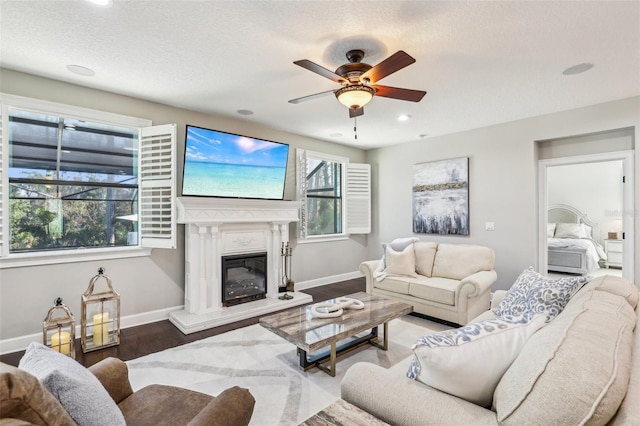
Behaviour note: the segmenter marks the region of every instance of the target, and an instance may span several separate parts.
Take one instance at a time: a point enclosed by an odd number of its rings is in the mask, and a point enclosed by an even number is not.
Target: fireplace
[[[176,202],[178,223],[185,224],[185,288],[184,309],[172,311],[169,316],[170,321],[181,331],[187,334],[245,319],[252,318],[288,308],[313,302],[311,295],[300,292],[290,292],[294,299],[279,300],[279,285],[283,276],[281,256],[282,245],[289,243],[289,229],[291,224],[297,222],[300,203],[296,201],[286,201],[210,198],[205,197],[177,197]],[[235,304],[223,302],[222,282],[224,275],[221,258],[239,256],[245,257],[249,254],[266,254],[264,270],[264,287],[267,297]],[[247,291],[249,297],[256,296]],[[250,280],[247,287],[252,287]],[[245,266],[241,264],[240,271]]]
[[[222,305],[226,307],[262,299],[266,298],[267,280],[267,253],[262,253],[222,256]]]

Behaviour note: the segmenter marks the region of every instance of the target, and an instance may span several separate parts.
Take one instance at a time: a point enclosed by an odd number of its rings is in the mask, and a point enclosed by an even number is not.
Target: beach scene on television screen
[[[243,198],[282,199],[286,172],[288,145],[205,129],[188,127],[183,180],[183,195],[208,196]]]

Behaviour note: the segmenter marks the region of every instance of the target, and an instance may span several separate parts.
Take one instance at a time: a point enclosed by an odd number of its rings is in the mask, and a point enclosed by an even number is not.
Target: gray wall
[[[143,321],[146,313],[164,310],[184,304],[184,226],[178,226],[178,250],[154,249],[150,257],[73,263],[49,266],[33,266],[0,270],[0,341],[26,335],[42,332],[42,321],[57,296],[62,296],[80,323],[80,297],[101,265],[113,281],[114,288],[121,294],[122,317],[129,317],[129,323]],[[285,198],[293,199],[295,195],[295,148],[303,148],[348,157],[353,162],[365,162],[365,151],[274,130],[253,122],[226,117],[204,114],[38,77],[0,68],[0,91],[4,93],[40,99],[153,120],[153,124],[178,123],[178,176],[182,175],[185,123],[283,142],[291,144]],[[367,258],[366,238],[355,236],[347,240],[314,244],[298,244],[293,251],[293,278],[297,282],[323,283],[335,276],[355,273],[360,262]],[[295,225],[291,231],[295,234]]]
[[[372,165],[373,185],[373,232],[369,237],[369,258],[380,258],[382,242],[398,237],[412,236],[412,169],[414,164],[451,158],[469,157],[470,219],[470,237],[424,235],[416,235],[426,241],[477,244],[489,246],[495,250],[498,279],[494,289],[508,289],[522,270],[529,266],[537,267],[538,223],[538,201],[537,164],[539,157],[537,142],[618,129],[633,127],[634,140],[638,140],[640,124],[640,96],[617,101],[506,123],[459,133],[425,139],[415,142],[367,151],[367,162]],[[640,163],[637,150],[634,158],[636,194],[640,188]],[[640,217],[637,213],[640,197],[635,196],[635,229],[640,231]],[[640,242],[635,242],[635,264],[640,265]],[[485,222],[495,222],[495,231],[485,231]],[[635,281],[640,284],[640,268],[635,267]]]

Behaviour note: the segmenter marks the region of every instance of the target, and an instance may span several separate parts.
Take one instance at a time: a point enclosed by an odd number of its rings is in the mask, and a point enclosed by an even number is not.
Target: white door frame
[[[597,154],[575,156],[538,160],[538,204],[539,208],[538,217],[538,269],[542,274],[546,274],[548,266],[547,237],[547,168],[563,165],[616,161],[623,161],[623,176],[625,176],[625,183],[623,187],[623,202],[622,229],[625,234],[623,242],[623,264],[622,275],[632,282],[635,276],[634,251],[635,234],[634,229],[634,187],[635,183],[634,172],[634,151],[627,151],[609,152]]]

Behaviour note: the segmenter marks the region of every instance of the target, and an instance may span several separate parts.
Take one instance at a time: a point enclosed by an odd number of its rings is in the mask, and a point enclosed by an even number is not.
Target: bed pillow
[[[103,424],[108,419],[109,426],[126,425],[122,412],[100,382],[90,371],[73,359],[39,343],[30,344],[20,361],[18,367],[36,377],[55,397],[79,426],[91,426]]]
[[[581,234],[581,238],[591,239],[593,238],[592,231],[592,227],[589,226],[583,223],[579,225],[581,225],[581,229],[582,233]]]
[[[555,232],[554,236],[557,238],[582,238],[584,232],[582,228],[582,224],[574,223],[557,223]]]
[[[414,244],[412,243],[401,251],[395,251],[389,244],[386,248],[386,262],[387,266],[382,272],[388,275],[397,275],[417,277],[415,269],[415,259]]]
[[[547,312],[546,322],[552,321],[564,308],[572,296],[587,282],[588,278],[583,276],[552,279],[543,276],[534,270],[532,266],[522,272],[500,303],[493,311],[498,317],[507,315],[518,316],[530,313],[535,314],[543,312]]]
[[[444,331],[422,337],[411,347],[415,355],[411,362],[407,377],[411,379],[415,379],[427,385],[484,407],[491,406],[494,391],[503,375],[518,355],[528,338],[545,325],[545,314],[535,315],[528,314],[520,317],[498,317],[467,325],[456,329]]]
[[[399,252],[403,251],[407,246],[411,245],[420,240],[415,237],[408,237],[406,238],[399,238],[395,239],[389,243],[382,242],[382,247],[383,253],[381,261],[381,269],[385,269],[387,266],[386,253],[387,247],[391,247],[394,251]]]
[[[548,223],[547,226],[547,237],[549,238],[553,238],[555,234],[556,227],[556,223]]]

